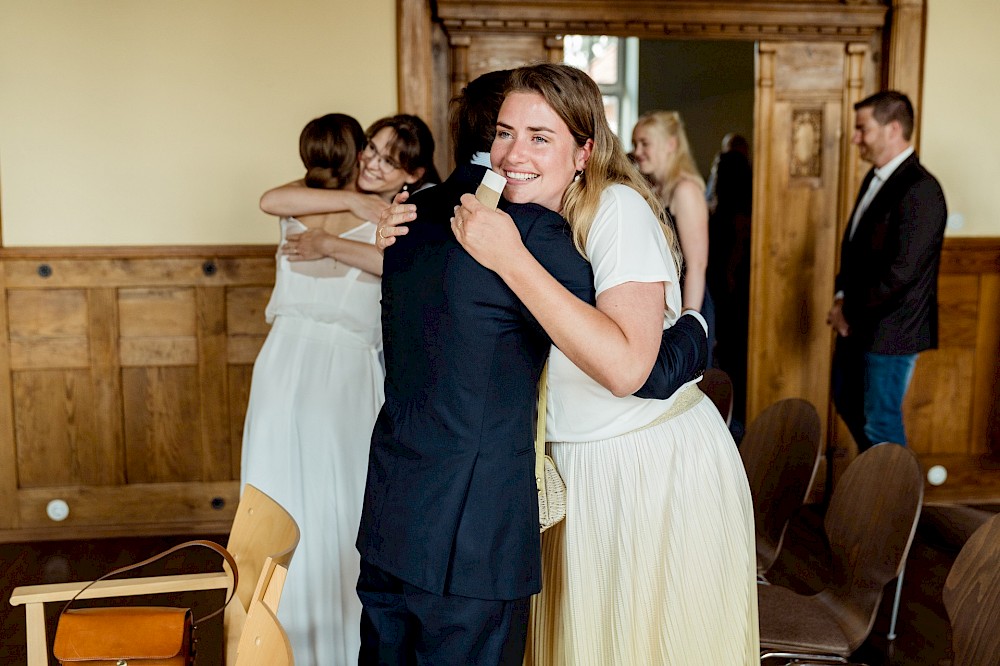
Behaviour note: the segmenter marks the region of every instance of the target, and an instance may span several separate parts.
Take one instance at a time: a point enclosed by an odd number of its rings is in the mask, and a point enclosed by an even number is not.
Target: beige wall
[[[396,110],[395,0],[0,0],[0,197],[4,246],[274,243],[277,225],[256,207],[263,189],[302,176],[296,138],[309,119],[334,110],[353,114],[364,125]]]
[[[1000,3],[995,0],[928,0],[927,38],[923,103],[917,114],[922,116],[920,158],[942,183],[951,215],[948,236],[1000,236],[1000,198],[996,195],[1000,182],[1000,135],[996,130],[996,115],[1000,105],[1000,80],[995,65],[1000,61],[1000,41],[995,34],[1000,23]]]
[[[395,110],[395,0],[4,0],[0,0],[0,216],[4,246],[269,243],[275,241],[275,226],[255,206],[263,189],[300,176],[296,147],[298,131],[312,117],[334,110],[353,114],[364,124]],[[992,194],[1000,180],[1000,144],[990,119],[1000,105],[1000,85],[992,67],[1000,58],[1000,42],[992,33],[1000,20],[1000,4],[995,0],[929,0],[921,157],[941,181],[952,212],[962,217],[963,225],[950,227],[948,235],[1000,235],[1000,198]]]

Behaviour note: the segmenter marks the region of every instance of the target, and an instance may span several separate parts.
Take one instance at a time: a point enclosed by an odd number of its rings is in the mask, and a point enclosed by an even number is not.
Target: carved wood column
[[[919,132],[922,107],[922,87],[924,64],[926,21],[926,0],[893,0],[890,18],[887,79],[886,84],[887,88],[901,91],[908,95],[916,108],[917,123],[914,128],[913,143],[919,149]]]
[[[751,318],[749,330],[747,421],[751,420],[767,406],[782,398],[801,397],[810,400],[824,416],[829,399],[830,331],[824,320],[832,298],[838,231],[838,193],[841,175],[844,95],[843,88],[846,66],[844,44],[799,42],[761,42],[758,47],[756,107],[751,287]]]
[[[425,0],[397,0],[397,104],[399,112],[417,115],[429,122],[433,116],[434,104],[432,97],[433,63],[432,40],[432,17],[430,3]]]
[[[451,97],[459,95],[470,79],[469,66],[469,50],[472,40],[470,35],[464,34],[462,35],[456,35],[450,38],[452,71],[451,80]]]
[[[549,62],[556,63],[561,63],[564,58],[564,43],[562,34],[557,36],[549,37],[545,39],[545,46]]]

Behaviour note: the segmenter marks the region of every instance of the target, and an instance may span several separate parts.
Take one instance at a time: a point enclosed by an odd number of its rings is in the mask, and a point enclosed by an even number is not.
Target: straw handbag
[[[552,458],[546,454],[546,424],[547,362],[545,363],[539,383],[535,448],[536,455],[535,470],[536,485],[538,492],[538,503],[540,531],[543,532],[565,518],[566,514],[566,485],[558,471]]]

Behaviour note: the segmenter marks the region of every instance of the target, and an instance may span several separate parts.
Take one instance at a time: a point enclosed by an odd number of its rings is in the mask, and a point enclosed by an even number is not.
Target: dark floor
[[[854,656],[854,662],[875,666],[940,666],[951,663],[950,628],[941,598],[943,583],[962,543],[989,513],[978,509],[928,507],[923,511],[907,565],[895,642],[886,641],[894,586],[887,589],[870,638]],[[90,579],[114,567],[136,562],[182,541],[185,537],[166,537],[10,544],[0,544],[0,666],[25,664],[24,608],[9,606],[10,591],[18,585]],[[818,580],[825,566],[822,555],[821,514],[810,505],[791,524],[782,553],[768,576],[774,583],[783,583],[804,592]],[[218,556],[205,549],[195,549],[150,566],[146,575],[218,570]],[[164,599],[168,595],[141,600],[144,604],[190,606],[205,609],[221,602],[201,592]],[[215,636],[221,636],[220,627],[207,627],[204,634],[197,666],[220,663]],[[51,642],[59,605],[49,604],[47,610],[48,635]],[[224,542],[225,536],[208,536],[213,540]],[[987,507],[987,511],[997,511],[1000,507]]]

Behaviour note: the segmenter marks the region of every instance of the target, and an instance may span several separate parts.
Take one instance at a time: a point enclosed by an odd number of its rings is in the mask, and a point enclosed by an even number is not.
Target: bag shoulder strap
[[[174,546],[156,555],[136,563],[115,569],[92,581],[78,591],[65,605],[60,613],[60,617],[81,594],[96,583],[116,575],[142,567],[157,561],[171,554],[184,549],[197,546],[209,548],[223,557],[229,565],[233,576],[233,584],[229,596],[221,607],[199,619],[194,621],[196,625],[223,612],[235,595],[238,585],[239,574],[237,565],[234,558],[225,548],[214,542],[207,540],[192,540]]]
[[[537,418],[535,438],[535,477],[537,490],[544,493],[545,487],[544,461],[545,457],[546,418],[547,402],[547,374],[548,360],[545,361],[539,381],[537,410]]]

